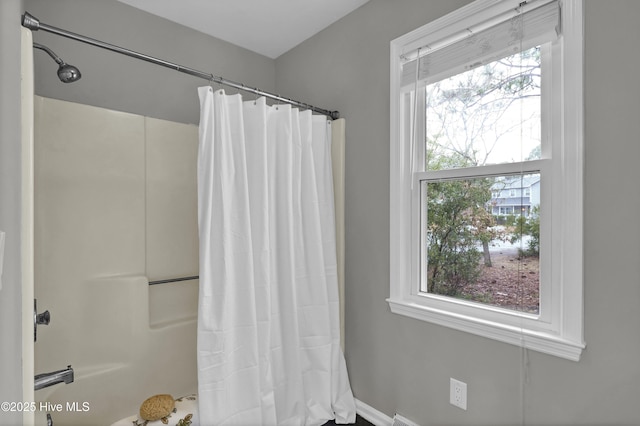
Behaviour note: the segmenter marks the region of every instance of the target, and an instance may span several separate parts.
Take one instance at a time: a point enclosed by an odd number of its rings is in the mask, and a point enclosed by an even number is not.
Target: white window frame
[[[391,59],[390,176],[390,296],[387,300],[392,312],[571,360],[578,361],[585,346],[583,332],[583,194],[584,142],[583,77],[584,67],[583,38],[583,0],[561,0],[562,35],[553,45],[553,97],[546,96],[548,104],[543,107],[543,116],[551,112],[555,118],[551,130],[554,144],[546,154],[543,146],[543,159],[528,162],[533,170],[541,170],[547,206],[541,225],[547,227],[546,253],[541,259],[541,275],[551,288],[541,298],[541,315],[532,315],[437,295],[420,292],[420,242],[416,214],[419,210],[420,172],[412,172],[410,146],[402,115],[401,86],[403,53],[494,18],[516,8],[521,0],[477,0],[468,5],[392,41],[390,52]],[[496,165],[496,172],[508,167]]]

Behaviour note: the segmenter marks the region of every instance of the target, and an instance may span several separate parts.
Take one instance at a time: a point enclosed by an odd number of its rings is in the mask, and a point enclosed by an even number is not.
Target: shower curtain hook
[[[253,104],[254,106],[257,105],[258,93],[256,89],[254,88],[252,88],[251,92],[253,95]]]
[[[220,90],[223,92],[220,94],[224,93],[224,90],[221,82],[220,79],[212,74],[209,80],[210,83],[213,87],[213,85],[217,85],[217,89],[216,87],[213,91],[215,92],[219,90]]]
[[[244,97],[244,94],[248,94],[253,95],[253,105],[256,105],[257,103],[257,98],[256,94],[255,89],[246,85],[242,83],[241,86],[242,86],[241,89],[244,93],[243,94]]]

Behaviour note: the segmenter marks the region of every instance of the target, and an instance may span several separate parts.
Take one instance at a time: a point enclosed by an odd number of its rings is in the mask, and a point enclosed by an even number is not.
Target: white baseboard
[[[393,419],[390,417],[372,407],[361,401],[356,398],[355,401],[357,414],[368,421],[376,426],[391,426],[393,423]]]

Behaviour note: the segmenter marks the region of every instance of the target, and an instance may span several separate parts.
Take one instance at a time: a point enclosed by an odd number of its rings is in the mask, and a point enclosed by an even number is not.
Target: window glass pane
[[[422,223],[423,234],[422,238],[426,259],[421,291],[467,300],[534,314],[539,313],[539,263],[540,231],[539,222],[540,196],[540,173],[422,182],[423,200],[426,200]],[[512,190],[519,195],[512,196]]]
[[[541,116],[541,72],[540,47],[535,47],[426,86],[427,106],[426,110],[427,170],[435,170],[515,162],[540,158]]]

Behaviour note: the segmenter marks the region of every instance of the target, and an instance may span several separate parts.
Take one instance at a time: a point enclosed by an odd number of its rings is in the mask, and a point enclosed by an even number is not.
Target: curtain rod
[[[22,26],[33,31],[41,30],[95,46],[138,59],[168,68],[213,82],[248,92],[278,101],[286,103],[316,112],[327,116],[332,119],[339,119],[339,111],[332,111],[320,108],[274,94],[220,77],[167,61],[104,42],[81,35],[55,27],[42,23],[32,15],[25,11],[22,17]]]

